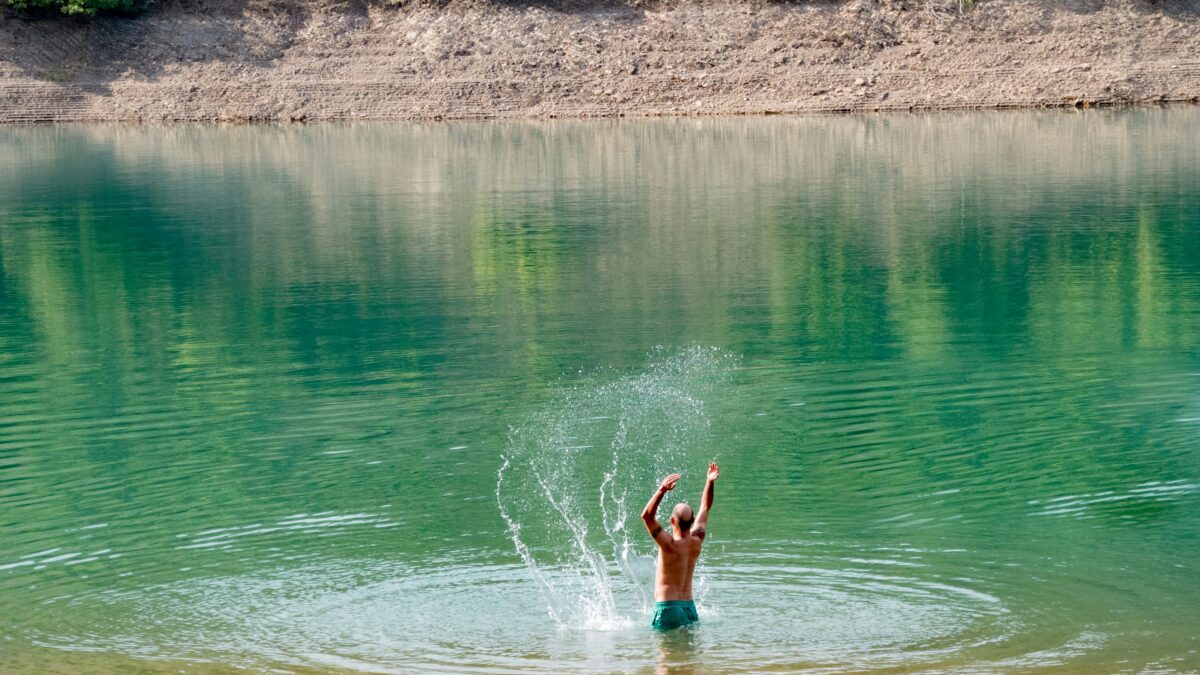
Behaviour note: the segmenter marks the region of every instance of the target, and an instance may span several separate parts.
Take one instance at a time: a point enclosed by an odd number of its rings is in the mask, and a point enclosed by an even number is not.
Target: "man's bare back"
[[[692,580],[696,562],[707,534],[707,522],[714,495],[714,485],[719,473],[718,465],[710,463],[699,512],[694,514],[688,504],[680,503],[674,507],[670,520],[672,533],[666,532],[656,518],[657,510],[665,494],[674,488],[681,475],[673,474],[664,479],[642,513],[643,522],[659,548],[655,585],[656,612],[652,625],[657,628],[668,628],[695,622],[697,618],[692,598]]]

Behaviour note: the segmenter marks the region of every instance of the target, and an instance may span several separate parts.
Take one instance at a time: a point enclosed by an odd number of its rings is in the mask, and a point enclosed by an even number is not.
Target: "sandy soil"
[[[137,18],[28,20],[10,14],[0,17],[0,122],[89,121],[313,120],[738,114],[997,107],[1079,106],[1200,100],[1200,0],[984,0],[965,10],[947,0],[867,0],[792,2],[745,0],[617,0],[514,2],[466,0],[367,5],[360,0],[185,0],[161,5]]]

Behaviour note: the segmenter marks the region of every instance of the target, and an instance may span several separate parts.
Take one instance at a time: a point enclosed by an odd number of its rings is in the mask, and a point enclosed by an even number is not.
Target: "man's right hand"
[[[660,490],[664,492],[672,490],[676,485],[681,476],[677,472],[664,478],[660,486]]]
[[[719,476],[719,469],[716,463],[712,462],[709,467],[707,476],[707,480],[711,482],[716,480]]]

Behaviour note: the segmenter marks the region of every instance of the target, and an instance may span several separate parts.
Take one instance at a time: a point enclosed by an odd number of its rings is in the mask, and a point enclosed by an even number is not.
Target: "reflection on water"
[[[693,673],[699,668],[703,667],[703,660],[697,652],[695,633],[690,627],[678,630],[670,631],[654,631],[652,639],[658,651],[656,664],[653,672],[657,675],[666,675],[670,674],[681,675]]]
[[[823,118],[316,127],[51,127],[0,130],[0,665],[3,672],[257,669],[488,672],[1008,671],[1048,667],[1077,672],[1199,671],[1200,402],[1200,110],[1156,110]],[[701,573],[704,617],[694,631],[652,635],[639,592],[653,562],[635,517],[660,472],[683,469],[682,491],[695,500],[707,460],[719,455],[723,471]],[[574,612],[611,597],[610,622],[588,623]],[[532,575],[498,507],[504,508],[538,571]],[[532,467],[558,482],[535,490]],[[513,471],[496,486],[503,455]]]

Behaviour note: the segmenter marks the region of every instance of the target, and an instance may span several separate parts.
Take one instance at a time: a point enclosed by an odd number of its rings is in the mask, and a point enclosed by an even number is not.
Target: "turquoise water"
[[[1117,111],[550,123],[253,127],[47,127],[0,128],[0,672],[328,671],[412,672],[1200,672],[1200,108]],[[652,552],[636,516],[662,474],[683,471],[679,495],[697,504],[706,463],[715,457],[723,470],[697,585],[702,621],[698,629],[664,636],[647,631]]]

